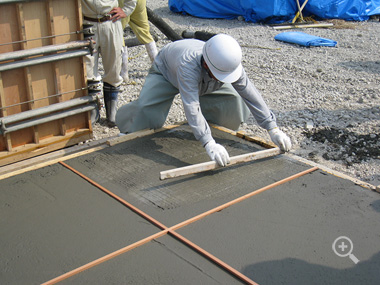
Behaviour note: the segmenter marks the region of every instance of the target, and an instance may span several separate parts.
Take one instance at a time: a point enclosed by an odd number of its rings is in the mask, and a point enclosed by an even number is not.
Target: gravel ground
[[[201,30],[216,33],[226,33],[236,38],[243,48],[243,64],[251,80],[261,92],[271,110],[276,114],[279,127],[291,137],[293,145],[292,153],[373,185],[380,185],[380,93],[379,89],[380,77],[380,59],[378,53],[379,33],[378,35],[379,21],[374,19],[364,22],[354,22],[334,21],[334,26],[330,28],[306,28],[297,30],[310,34],[338,41],[337,47],[303,47],[274,40],[274,36],[282,32],[266,25],[256,24],[242,20],[203,19],[177,14],[170,11],[166,0],[148,0],[146,5],[167,22],[170,26],[180,34],[183,30],[196,31]],[[119,107],[137,98],[151,64],[143,46],[129,48],[130,65],[129,82],[123,84],[118,103]],[[94,125],[94,140],[116,135],[120,132],[115,128],[109,129],[104,122],[104,108],[101,113],[103,119]],[[166,124],[173,124],[185,120],[180,97],[177,96],[170,111]],[[248,122],[241,125],[239,130],[243,130],[249,135],[269,140],[267,132],[259,127],[252,117]],[[152,24],[151,31],[158,36],[157,45],[159,49],[171,41]],[[134,37],[127,27],[126,37]]]

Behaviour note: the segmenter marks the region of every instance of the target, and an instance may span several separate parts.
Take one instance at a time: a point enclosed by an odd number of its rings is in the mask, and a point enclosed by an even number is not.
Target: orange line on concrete
[[[239,279],[247,284],[254,285],[258,285],[258,284],[245,275],[240,272],[221,260],[205,250],[192,242],[184,237],[178,233],[174,231],[169,231],[169,234],[173,236],[190,247],[204,256],[214,263],[221,267]]]
[[[198,246],[175,231],[176,230],[201,219],[211,214],[219,211],[255,195],[294,179],[318,169],[318,167],[314,167],[269,185],[215,208],[201,214],[176,225],[169,228],[142,211],[94,181],[68,165],[61,161],[60,164],[67,168],[115,199],[123,204],[133,211],[152,223],[162,229],[162,231],[125,247],[93,261],[55,278],[42,284],[45,285],[55,284],[79,273],[113,258],[119,255],[142,245],[152,240],[160,237],[168,233],[195,250],[242,281],[248,284],[257,284],[252,280],[213,255]]]
[[[161,229],[167,229],[167,227],[152,217],[142,211],[125,200],[110,191],[101,185],[91,179],[83,174],[72,167],[61,161],[59,163],[73,172],[104,192],[110,196],[123,204],[133,211],[152,223]]]
[[[253,196],[280,185],[314,171],[318,169],[318,167],[314,167],[298,173],[266,186],[261,188],[257,190],[242,196],[236,199],[219,206],[196,216],[180,223],[169,228],[169,230],[176,230],[185,226],[201,219],[207,216],[216,212],[218,212],[226,208],[242,201]]]
[[[42,284],[43,285],[48,285],[55,284],[64,280],[80,273],[84,271],[111,259],[118,256],[119,255],[127,252],[144,244],[162,236],[166,235],[168,231],[166,229],[155,234],[145,238],[125,247],[95,260],[61,275]]]

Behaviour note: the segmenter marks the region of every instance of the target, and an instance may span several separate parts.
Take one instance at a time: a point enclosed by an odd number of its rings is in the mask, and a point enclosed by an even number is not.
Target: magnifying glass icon
[[[352,240],[345,236],[340,236],[333,242],[332,247],[333,250],[336,255],[340,257],[346,257],[348,256],[356,265],[359,261],[358,258],[352,254],[353,249],[353,245]]]

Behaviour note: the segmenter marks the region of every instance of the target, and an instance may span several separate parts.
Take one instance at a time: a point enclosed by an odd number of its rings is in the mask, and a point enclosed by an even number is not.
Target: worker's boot
[[[128,70],[128,51],[127,46],[124,46],[123,49],[122,62],[122,66],[120,75],[123,79],[125,83],[128,83],[129,79]]]
[[[99,97],[100,97],[102,89],[102,82],[97,80],[87,80],[88,88],[88,94],[96,99],[96,106],[94,110],[92,110],[90,115],[92,124],[94,124],[98,122],[100,118],[100,112],[101,106]]]
[[[115,119],[116,114],[117,110],[117,104],[119,89],[119,87],[115,87],[109,84],[104,82],[103,91],[105,108],[106,110],[106,116],[108,123],[108,127],[112,127],[116,126]]]
[[[158,53],[157,48],[155,41],[153,41],[147,44],[145,44],[146,49],[148,53],[150,60],[153,62],[155,58]]]

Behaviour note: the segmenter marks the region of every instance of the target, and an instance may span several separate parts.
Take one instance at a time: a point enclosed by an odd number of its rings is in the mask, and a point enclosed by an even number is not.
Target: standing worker
[[[241,64],[242,52],[239,43],[229,35],[219,34],[214,36],[206,42],[194,39],[186,39],[173,42],[161,49],[150,70],[137,100],[121,107],[118,111],[116,117],[116,123],[121,133],[128,133],[150,128],[156,129],[162,127],[165,121],[174,97],[180,93],[188,123],[192,129],[196,139],[204,146],[208,155],[220,165],[224,166],[229,163],[229,155],[225,148],[213,139],[210,128],[207,121],[235,130],[252,114],[260,126],[268,131],[272,141],[283,151],[289,151],[291,147],[290,138],[278,128],[275,116],[268,108],[260,93],[251,82]]]
[[[131,15],[127,17],[122,19],[123,31],[127,24],[129,25],[136,36],[140,43],[144,44],[150,59],[152,63],[155,57],[158,53],[156,44],[150,32],[150,27],[147,14],[146,4],[146,0],[136,0],[136,6],[134,10]],[[128,80],[128,51],[126,46],[124,46],[123,51],[123,59],[121,75],[126,83]],[[123,7],[125,0],[118,0],[120,7]]]
[[[122,24],[120,20],[130,15],[134,10],[136,5],[136,1],[130,0],[125,0],[123,6],[119,7],[118,0],[82,0],[82,10],[84,23],[93,25],[95,34],[93,38],[95,42],[94,55],[85,56],[85,60],[87,72],[87,79],[95,82],[103,80],[103,94],[107,120],[109,127],[115,127],[115,117],[117,109],[117,101],[120,88],[119,87],[123,80],[120,75],[121,69],[123,46],[123,33]],[[104,71],[103,77],[100,76],[98,68],[99,58],[99,54],[101,54]]]

